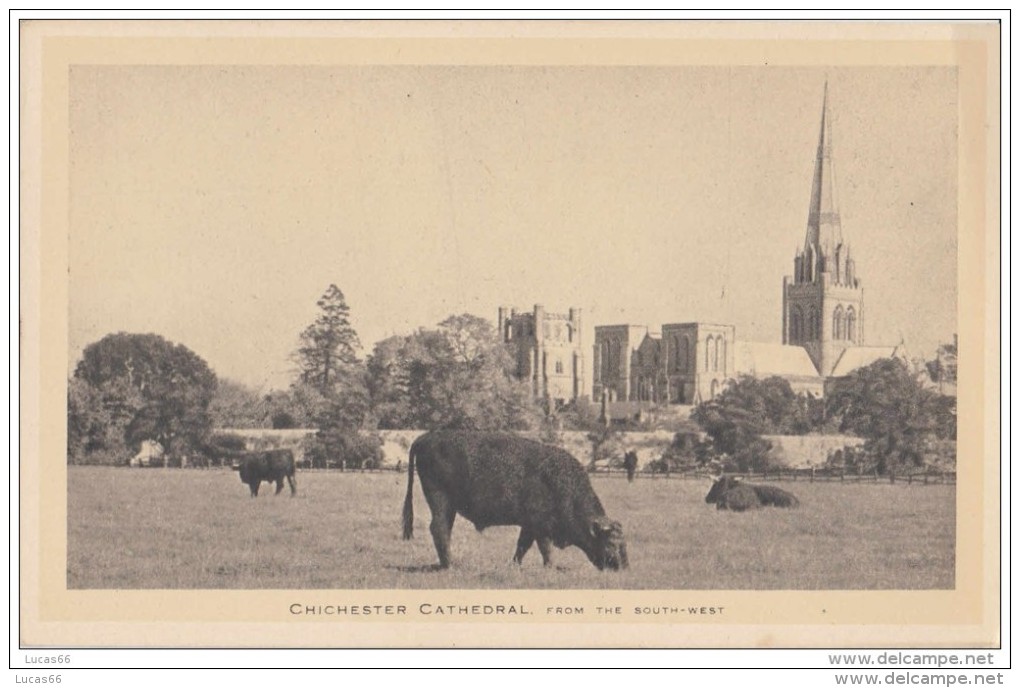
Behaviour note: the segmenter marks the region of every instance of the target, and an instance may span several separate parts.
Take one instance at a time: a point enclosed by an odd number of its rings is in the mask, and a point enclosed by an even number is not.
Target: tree
[[[317,303],[321,314],[300,334],[300,345],[294,356],[299,366],[299,377],[290,390],[291,409],[274,414],[275,422],[283,423],[300,421],[308,427],[315,427],[319,432],[310,440],[309,452],[313,462],[328,465],[336,462],[342,467],[349,462],[351,452],[348,448],[361,446],[360,432],[365,424],[369,407],[365,370],[358,360],[359,339],[349,320],[349,310],[342,291],[332,283]],[[355,454],[361,457],[364,453],[360,449]]]
[[[761,435],[776,434],[804,434],[817,427],[821,420],[821,404],[807,396],[795,394],[786,380],[776,377],[759,380],[746,375],[730,385],[716,398],[697,407],[691,417],[711,438],[716,451],[729,456],[742,471],[764,469],[768,467],[768,455],[772,445]]]
[[[270,425],[270,415],[266,398],[244,384],[230,380],[221,379],[208,409],[214,426],[222,428],[262,428]]]
[[[367,362],[366,387],[370,406],[375,425],[380,428],[396,429],[410,426],[410,411],[407,384],[407,357],[408,337],[394,336],[377,342]]]
[[[925,363],[927,371],[932,381],[940,385],[947,384],[956,384],[958,367],[957,360],[957,343],[954,335],[954,342],[940,345],[937,350],[935,359]]]
[[[217,378],[205,361],[189,349],[154,334],[116,333],[86,347],[74,373],[74,379],[87,386],[88,390],[75,383],[69,390],[69,429],[75,428],[75,441],[82,437],[81,428],[93,428],[83,433],[94,443],[100,435],[95,429],[97,423],[106,428],[105,450],[115,449],[111,434],[133,451],[145,440],[157,440],[172,457],[198,450],[204,443],[212,424],[209,407],[217,386]],[[83,402],[93,406],[89,412],[82,408]]]
[[[877,470],[881,473],[923,466],[934,442],[951,431],[946,427],[950,414],[955,420],[955,401],[924,388],[900,359],[882,359],[858,370],[835,383],[830,392],[828,405],[831,413],[840,418],[840,429],[866,438],[865,451],[875,457]],[[951,432],[955,435],[955,421]]]
[[[368,387],[374,414],[384,426],[398,426],[428,429],[441,427],[485,430],[506,429],[533,429],[539,426],[541,415],[532,397],[530,387],[512,375],[513,361],[489,322],[475,316],[465,314],[448,317],[434,329],[423,329],[400,340],[388,340],[376,347],[368,365]]]
[[[334,388],[346,368],[358,364],[357,352],[360,347],[359,339],[349,320],[349,310],[342,292],[335,284],[331,284],[317,303],[321,311],[317,319],[300,334],[300,345],[295,354],[301,382],[313,385],[324,393]]]

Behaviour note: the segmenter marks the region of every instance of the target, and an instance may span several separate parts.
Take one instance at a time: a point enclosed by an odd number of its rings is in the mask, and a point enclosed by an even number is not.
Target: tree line
[[[239,446],[211,433],[214,428],[309,428],[317,431],[307,441],[304,454],[313,465],[369,466],[381,459],[379,430],[447,428],[528,431],[556,444],[563,429],[585,431],[592,448],[591,460],[621,458],[619,432],[640,427],[634,420],[620,426],[606,421],[597,405],[580,399],[560,409],[533,397],[530,384],[516,379],[513,358],[489,321],[469,314],[452,315],[434,326],[381,340],[365,358],[342,290],[331,284],[317,302],[318,316],[298,336],[293,355],[294,379],[286,389],[261,393],[235,381],[219,379],[206,362],[192,351],[155,334],[113,333],[86,347],[68,383],[68,462],[122,464],[147,440],[158,441],[173,464],[186,457],[193,463],[220,462]],[[671,470],[719,461],[742,471],[768,467],[770,446],[763,435],[844,432],[867,438],[863,451],[839,459],[885,472],[903,464],[924,465],[938,441],[955,439],[955,399],[928,391],[900,360],[882,360],[835,383],[824,400],[796,394],[782,378],[736,380],[714,399],[694,409],[692,431],[679,432],[654,469]],[[940,350],[938,371],[945,376],[949,354]]]

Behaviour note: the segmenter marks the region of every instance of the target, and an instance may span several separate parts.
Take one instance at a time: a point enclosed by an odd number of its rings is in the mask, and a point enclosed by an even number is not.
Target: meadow
[[[709,483],[700,480],[640,479],[631,484],[617,476],[594,476],[592,482],[609,515],[624,524],[631,568],[624,572],[599,572],[576,547],[554,551],[554,566],[545,569],[535,548],[519,567],[511,561],[519,529],[499,526],[480,533],[461,517],[455,523],[452,542],[453,568],[442,572],[430,569],[437,560],[428,529],[430,514],[417,480],[414,487],[415,537],[409,541],[401,540],[401,509],[406,488],[406,473],[298,472],[298,496],[291,498],[287,490],[276,497],[265,483],[259,498],[251,499],[235,471],[68,466],[67,584],[70,589],[685,589],[713,590],[946,589],[954,587],[955,545],[955,487],[951,485],[784,483],[802,502],[797,510],[767,509],[745,513],[720,512],[703,501]]]

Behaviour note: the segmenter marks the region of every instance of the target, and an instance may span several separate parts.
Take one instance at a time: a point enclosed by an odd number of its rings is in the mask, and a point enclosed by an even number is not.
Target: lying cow
[[[794,508],[799,505],[799,501],[795,495],[778,487],[746,483],[732,476],[723,475],[715,480],[705,499],[706,503],[715,503],[718,509],[728,509],[742,511],[760,506],[770,506],[790,508]],[[729,499],[725,499],[729,492],[740,487],[739,492]],[[754,499],[750,497],[748,490],[753,493]],[[757,505],[752,504],[756,499]]]
[[[740,512],[748,510],[761,508],[762,504],[755,491],[751,485],[737,483],[732,487],[721,495],[716,502],[716,506],[718,510],[728,510]]]
[[[416,461],[423,492],[432,513],[430,529],[442,569],[450,566],[450,535],[456,514],[462,515],[480,531],[490,526],[515,525],[521,528],[514,558],[518,564],[536,541],[545,566],[551,563],[551,545],[561,548],[578,546],[598,569],[619,570],[628,566],[626,547],[621,525],[607,517],[586,473],[576,459],[566,451],[508,433],[452,431],[432,431],[416,439],[409,451],[408,483],[403,512],[403,539],[411,539],[413,531],[412,492]]]
[[[277,486],[275,494],[279,494],[283,488],[285,477],[288,482],[292,496],[296,495],[295,461],[292,449],[276,449],[264,451],[245,452],[241,454],[238,467],[241,481],[249,486],[252,499],[257,497],[261,482],[275,482]]]

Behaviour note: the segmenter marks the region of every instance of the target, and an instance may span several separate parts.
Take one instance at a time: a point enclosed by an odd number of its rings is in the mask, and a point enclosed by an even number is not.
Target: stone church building
[[[542,305],[535,305],[532,311],[518,312],[515,308],[499,307],[497,327],[503,341],[511,352],[516,362],[515,372],[519,379],[530,381],[535,398],[549,399],[552,404],[563,404],[586,395],[583,347],[581,341],[581,308],[571,308],[567,314],[547,312]]]
[[[734,325],[704,322],[681,322],[662,325],[659,331],[629,324],[596,326],[593,365],[593,400],[624,401],[695,404],[715,397],[729,381],[744,375],[760,378],[778,376],[787,380],[795,391],[823,396],[826,382],[846,375],[881,358],[895,356],[905,358],[903,347],[865,346],[863,285],[857,273],[849,243],[843,238],[833,166],[831,122],[825,91],[804,244],[793,259],[793,275],[783,278],[782,344],[740,341]]]

